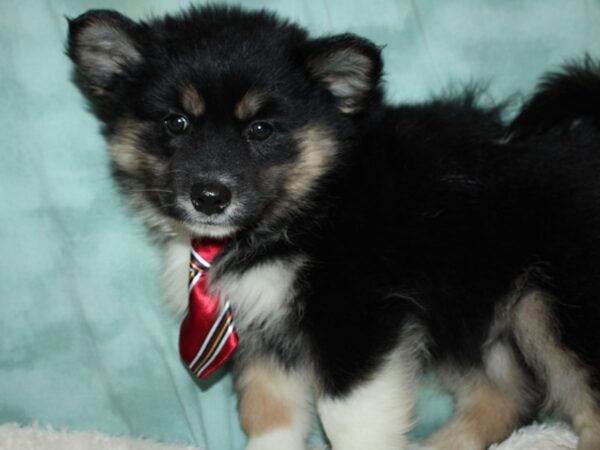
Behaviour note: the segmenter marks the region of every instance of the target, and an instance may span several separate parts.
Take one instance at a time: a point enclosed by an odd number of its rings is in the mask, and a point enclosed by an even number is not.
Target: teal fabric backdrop
[[[179,362],[176,346],[178,325],[161,303],[158,251],[148,241],[140,221],[131,216],[110,179],[107,157],[97,122],[87,110],[83,98],[70,81],[71,66],[63,52],[66,33],[65,16],[75,16],[90,8],[115,8],[138,19],[188,6],[188,1],[60,0],[0,0],[0,422],[36,423],[78,430],[98,430],[115,435],[126,434],[201,446],[214,450],[241,450],[245,442],[235,415],[235,399],[228,374],[212,385],[196,385]],[[462,82],[481,79],[490,83],[490,96],[499,100],[514,93],[529,93],[538,74],[584,52],[600,56],[600,0],[368,0],[250,0],[243,3],[247,7],[268,7],[304,25],[315,34],[353,31],[385,46],[387,96],[394,101],[414,101]],[[422,381],[417,437],[425,434],[445,420],[452,406],[449,398],[436,392],[431,379]]]

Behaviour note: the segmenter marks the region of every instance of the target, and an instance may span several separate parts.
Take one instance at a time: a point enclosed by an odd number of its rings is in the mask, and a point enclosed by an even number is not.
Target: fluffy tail
[[[567,65],[559,72],[547,74],[539,84],[532,98],[527,102],[514,120],[509,126],[511,140],[521,139],[550,130],[555,127],[569,127],[573,122],[583,119],[591,119],[600,129],[600,63],[587,56],[582,62]]]

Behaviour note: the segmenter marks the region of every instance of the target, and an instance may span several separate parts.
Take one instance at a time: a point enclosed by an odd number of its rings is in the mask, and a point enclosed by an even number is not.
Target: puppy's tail
[[[518,115],[509,126],[509,135],[511,140],[523,139],[549,130],[556,127],[568,127],[575,122],[584,119],[590,119],[600,130],[600,63],[587,56],[583,61],[567,65],[560,71],[546,75],[539,84],[533,96],[523,107]]]

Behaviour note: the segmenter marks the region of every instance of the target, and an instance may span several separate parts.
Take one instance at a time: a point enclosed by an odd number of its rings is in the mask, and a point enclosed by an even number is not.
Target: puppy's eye
[[[164,121],[164,125],[167,130],[174,134],[181,134],[185,133],[188,129],[189,125],[188,121],[186,117],[182,115],[175,115],[175,114],[167,117]]]
[[[258,141],[266,140],[273,132],[273,127],[269,124],[265,122],[256,122],[251,124],[248,130],[248,138],[254,140],[260,140]]]

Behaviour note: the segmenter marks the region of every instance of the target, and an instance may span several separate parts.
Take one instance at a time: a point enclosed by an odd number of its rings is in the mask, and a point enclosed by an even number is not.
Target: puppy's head
[[[238,9],[211,7],[191,10],[183,15],[147,22],[135,22],[113,11],[91,11],[70,21],[68,53],[76,65],[76,78],[99,118],[104,122],[115,172],[124,190],[141,210],[150,224],[171,233],[182,227],[194,236],[224,237],[240,230],[272,226],[286,220],[308,204],[315,189],[340,158],[341,145],[351,132],[352,119],[377,98],[381,64],[379,49],[364,39],[349,34],[310,40],[304,31],[265,12],[248,13]]]

